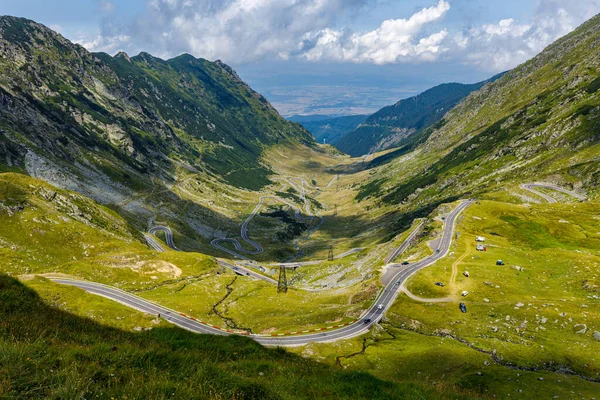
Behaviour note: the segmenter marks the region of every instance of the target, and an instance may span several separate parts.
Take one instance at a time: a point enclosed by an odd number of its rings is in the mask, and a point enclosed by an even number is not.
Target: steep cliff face
[[[261,164],[260,157],[266,147],[288,141],[313,145],[311,135],[299,126],[284,120],[265,99],[244,83],[230,67],[219,61],[211,62],[186,55],[165,61],[144,53],[132,58],[121,52],[114,57],[105,54],[92,54],[40,24],[20,18],[0,17],[0,162],[6,168],[26,170],[31,174],[59,183],[58,174],[69,176],[87,195],[97,191],[95,181],[118,190],[147,185],[152,176],[169,174],[175,166],[183,164],[201,170],[235,186],[257,189],[268,182],[269,166]]]
[[[500,79],[471,94],[443,117],[432,129],[427,140],[418,150],[419,157],[412,168],[401,158],[381,168],[378,181],[366,186],[361,196],[376,194],[385,202],[398,203],[410,199],[422,202],[470,193],[480,193],[508,182],[530,180],[552,180],[576,187],[584,186],[588,191],[595,191],[600,184],[600,58],[597,50],[600,45],[600,16],[596,16],[570,34],[554,43],[533,59],[507,73]]]

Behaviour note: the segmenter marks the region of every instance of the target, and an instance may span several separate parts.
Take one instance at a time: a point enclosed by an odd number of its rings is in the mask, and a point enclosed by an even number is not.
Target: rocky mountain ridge
[[[354,156],[359,156],[387,149],[399,145],[410,136],[420,132],[439,121],[445,114],[469,94],[481,88],[486,84],[499,78],[503,74],[499,74],[485,81],[472,84],[447,83],[436,86],[416,96],[401,100],[393,105],[383,108],[370,116],[356,128],[341,135],[335,144],[338,149]]]
[[[298,125],[285,121],[264,97],[253,91],[230,67],[219,61],[213,62],[184,55],[165,61],[143,52],[133,58],[121,52],[114,57],[101,53],[93,54],[42,25],[25,19],[0,16],[0,156],[7,168],[22,169],[41,164],[26,159],[41,159],[67,174],[102,175],[129,188],[147,184],[153,175],[168,175],[180,164],[194,166],[231,185],[256,189],[268,183],[269,167],[261,162],[260,157],[265,147],[288,141],[313,145],[311,136]]]

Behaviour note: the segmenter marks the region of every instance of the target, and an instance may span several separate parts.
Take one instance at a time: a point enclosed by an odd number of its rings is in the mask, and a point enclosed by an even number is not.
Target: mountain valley
[[[553,397],[593,399],[600,389],[600,46],[600,16],[594,17],[525,63],[490,80],[471,85],[445,84],[368,116],[302,122],[316,137],[299,123],[287,121],[227,65],[184,54],[166,61],[143,52],[138,55],[92,53],[41,24],[26,19],[0,16],[0,258],[0,398],[235,398],[472,399]]]

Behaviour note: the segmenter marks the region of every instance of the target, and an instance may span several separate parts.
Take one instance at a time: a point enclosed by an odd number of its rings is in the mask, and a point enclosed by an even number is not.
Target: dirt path
[[[452,297],[448,296],[449,297],[437,298],[425,298],[412,294],[405,286],[401,286],[400,291],[404,293],[410,298],[416,301],[430,303],[454,302],[456,300]]]
[[[412,294],[404,285],[399,289],[404,293],[410,298],[416,301],[431,303],[452,302],[456,301],[454,297],[450,296],[445,297],[441,298],[425,298]],[[458,274],[458,265],[470,254],[467,250],[464,254],[459,257],[452,265],[452,272],[449,283],[450,288],[451,292],[455,292],[455,286],[456,278]]]
[[[458,264],[462,262],[469,254],[468,250],[452,264],[452,272],[449,284],[453,290],[455,285],[457,275],[458,273]]]

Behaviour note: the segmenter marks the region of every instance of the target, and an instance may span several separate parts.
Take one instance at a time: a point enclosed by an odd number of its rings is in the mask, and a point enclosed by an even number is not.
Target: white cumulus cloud
[[[451,38],[454,45],[448,44],[453,50],[453,57],[466,63],[476,65],[483,69],[494,71],[500,71],[509,69],[533,57],[554,41],[570,32],[583,22],[600,12],[600,0],[575,1],[569,0],[538,0],[533,18],[530,23],[519,23],[512,18],[500,20],[495,24],[486,24],[471,29],[465,33],[458,33]]]
[[[75,40],[77,43],[91,51],[98,52],[115,53],[128,47],[131,42],[131,37],[124,34],[111,36],[99,35],[89,38]]]
[[[600,11],[600,0],[575,1],[571,0],[537,0],[534,15],[525,22],[506,17],[493,23],[473,24],[467,29],[444,21],[454,3],[460,0],[432,0],[409,16],[385,20],[372,30],[359,31],[336,25],[346,17],[355,16],[378,2],[374,0],[148,0],[146,10],[134,20],[115,24],[115,1],[99,0],[100,9],[106,14],[107,21],[97,35],[77,41],[92,51],[115,52],[122,49],[131,52],[147,51],[161,57],[171,57],[185,52],[209,59],[222,59],[227,62],[240,63],[272,59],[303,59],[313,61],[383,64],[450,61],[471,64],[485,70],[498,71],[511,68],[533,56],[553,41],[569,32]]]
[[[446,0],[441,0],[434,6],[422,9],[407,19],[386,20],[375,30],[363,33],[346,34],[342,31],[337,31],[330,29],[309,33],[305,36],[304,47],[307,41],[313,47],[302,53],[302,56],[310,60],[318,60],[324,58],[340,61],[363,62],[371,62],[377,64],[382,64],[407,61],[417,61],[435,58],[435,54],[443,51],[441,46],[448,33],[445,29],[425,37],[419,38],[417,36],[425,26],[442,18],[450,8],[450,4]]]
[[[140,50],[144,48],[162,56],[170,56],[185,52],[210,59],[220,58],[231,61],[244,62],[259,60],[267,58],[287,58],[303,36],[309,32],[321,30],[333,24],[338,16],[364,6],[370,0],[151,0],[148,4],[147,12],[128,27],[126,34],[134,39]],[[107,36],[114,36],[114,32],[108,32]]]

